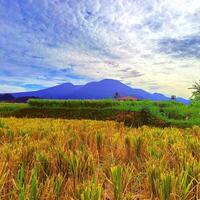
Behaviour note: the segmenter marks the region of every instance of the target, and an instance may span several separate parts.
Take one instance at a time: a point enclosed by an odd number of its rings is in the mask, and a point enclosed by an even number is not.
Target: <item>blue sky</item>
[[[200,79],[200,0],[94,0],[0,0],[0,92],[10,92],[34,90],[52,86],[66,82],[71,82],[75,84],[81,84],[95,80],[100,80],[104,78],[110,78],[117,79],[133,87],[142,88],[151,92],[161,92],[168,95],[175,94],[179,96],[190,97],[190,92],[187,88],[191,86],[193,82]]]

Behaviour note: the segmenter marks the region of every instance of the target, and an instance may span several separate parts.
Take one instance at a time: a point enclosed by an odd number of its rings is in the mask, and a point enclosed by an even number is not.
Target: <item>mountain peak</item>
[[[170,98],[163,95],[164,94],[156,93],[152,94],[148,92],[141,89],[135,89],[123,83],[118,80],[110,79],[105,79],[98,81],[90,82],[84,85],[74,85],[70,83],[65,83],[49,88],[37,91],[30,92],[18,93],[12,94],[15,96],[13,97],[33,96],[41,98],[52,99],[98,99],[113,98],[115,93],[117,92],[122,96],[128,96],[135,97],[140,100],[145,99],[147,99],[157,101],[163,101],[170,100]],[[190,102],[187,100],[183,101],[182,99],[177,99],[177,101],[186,102]]]

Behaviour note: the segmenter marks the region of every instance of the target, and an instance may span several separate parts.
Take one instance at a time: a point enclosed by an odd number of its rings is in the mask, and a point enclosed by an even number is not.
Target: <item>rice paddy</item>
[[[120,123],[109,121],[79,120],[49,119],[32,119],[0,118],[0,199],[32,200],[41,199],[94,200],[115,200],[156,199],[165,200],[178,199],[183,200],[200,199],[200,127],[196,126],[184,129],[172,128],[156,128],[145,126],[138,128],[129,128]]]

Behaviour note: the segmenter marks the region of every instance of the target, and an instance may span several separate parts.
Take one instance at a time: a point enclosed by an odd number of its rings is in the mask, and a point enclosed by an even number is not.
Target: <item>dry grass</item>
[[[200,127],[194,127],[190,129],[162,128],[151,128],[146,126],[136,129],[128,128],[121,124],[114,122],[110,122],[82,120],[25,119],[6,118],[0,120],[0,199],[18,199],[22,200],[29,199],[33,200],[40,199],[95,200],[106,199],[114,200],[155,199],[184,199],[188,200],[195,199],[200,199]]]

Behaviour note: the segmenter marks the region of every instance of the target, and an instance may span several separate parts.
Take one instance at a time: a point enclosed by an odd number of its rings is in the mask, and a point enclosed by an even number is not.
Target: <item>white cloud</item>
[[[71,0],[67,1],[47,0],[23,1],[17,0],[13,3],[0,3],[0,23],[1,27],[0,32],[0,69],[10,71],[11,75],[0,74],[0,79],[9,82],[16,82],[20,79],[23,84],[43,84],[47,86],[69,81],[81,83],[90,80],[106,78],[114,78],[130,84],[135,87],[143,88],[152,92],[162,92],[170,95],[174,94],[186,97],[190,97],[190,92],[187,88],[192,84],[192,82],[199,79],[200,69],[200,58],[198,53],[200,47],[195,46],[195,51],[190,52],[185,50],[193,48],[192,43],[197,42],[194,38],[200,34],[200,2],[197,0],[125,0],[83,0],[79,1]],[[170,39],[170,46],[165,47],[161,45],[163,41],[168,41]],[[176,56],[172,52],[177,44],[179,44],[179,49],[176,49]],[[68,70],[62,75],[62,69]],[[1,86],[0,92],[4,91]]]
[[[0,88],[1,93],[8,93],[8,90],[10,92],[14,92],[12,93],[17,92],[24,92],[25,91],[23,87],[18,87],[14,85],[2,84],[1,83]]]

